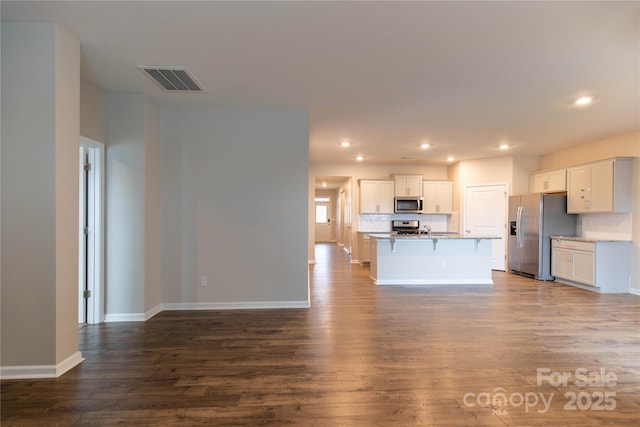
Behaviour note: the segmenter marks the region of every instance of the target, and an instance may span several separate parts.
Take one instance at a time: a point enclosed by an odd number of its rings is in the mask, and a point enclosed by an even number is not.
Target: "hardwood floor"
[[[56,380],[2,381],[1,425],[198,425],[411,426],[563,426],[640,425],[640,297],[631,295],[602,295],[555,283],[541,282],[494,271],[495,286],[384,287],[372,285],[366,268],[350,264],[347,255],[335,245],[317,245],[317,264],[310,266],[312,308],[304,309],[163,312],[144,323],[113,323],[87,326],[78,332],[85,362]],[[595,384],[581,386],[579,374],[589,376],[592,384],[602,372],[609,385]],[[562,375],[569,376],[564,384],[557,384]],[[546,369],[546,374],[538,376],[538,369]]]

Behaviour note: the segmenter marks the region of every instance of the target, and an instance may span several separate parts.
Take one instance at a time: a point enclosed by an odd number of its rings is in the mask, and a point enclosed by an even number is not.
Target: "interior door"
[[[104,316],[104,274],[103,269],[104,239],[103,228],[104,166],[104,145],[98,142],[82,138],[79,154],[79,224],[78,279],[78,322],[91,324],[102,323]]]
[[[469,186],[465,188],[464,213],[464,229],[465,235],[496,236],[501,238],[492,241],[492,269],[505,271],[505,262],[507,230],[506,221],[507,197],[506,184],[497,184],[499,185],[477,186]]]
[[[330,199],[326,198],[317,198],[315,205],[315,242],[330,242],[332,239],[332,225],[331,218],[332,206]],[[324,199],[328,199],[328,201],[324,201]]]

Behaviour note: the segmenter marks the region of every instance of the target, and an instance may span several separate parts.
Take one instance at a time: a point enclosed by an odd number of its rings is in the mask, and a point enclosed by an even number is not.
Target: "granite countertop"
[[[596,238],[589,238],[577,236],[550,236],[551,239],[559,239],[573,241],[587,242],[591,243],[604,242],[631,242],[631,240],[608,239]]]

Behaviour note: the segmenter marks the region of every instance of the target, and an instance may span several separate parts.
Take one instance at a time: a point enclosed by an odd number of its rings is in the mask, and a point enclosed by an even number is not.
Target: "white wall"
[[[145,142],[145,217],[144,221],[145,233],[145,250],[144,254],[145,258],[145,313],[151,311],[161,303],[161,246],[160,184],[161,180],[160,157],[160,109],[156,104],[145,99],[145,110],[144,134]]]
[[[308,304],[308,261],[306,256],[309,200],[308,183],[308,117],[304,110],[269,108],[208,108],[166,106],[161,109],[162,209],[162,287],[163,303],[185,303],[223,306],[299,306]],[[202,275],[208,277],[208,287],[199,286]]]
[[[104,143],[105,139],[105,109],[104,91],[85,80],[80,80],[80,134],[84,137],[100,142]]]
[[[79,200],[78,184],[79,180],[78,155],[80,139],[80,42],[69,33],[56,25],[55,31],[55,202],[56,244],[55,248],[56,266],[56,364],[60,363],[78,351],[77,318],[78,261],[79,257],[77,244],[79,224],[78,212]]]
[[[78,181],[79,111],[79,87],[80,51],[79,42],[63,29],[53,24],[37,23],[3,22],[1,29],[2,138],[1,179],[2,186],[1,243],[2,282],[1,297],[1,338],[3,373],[7,367],[44,366],[48,374],[60,374],[62,363],[75,357],[73,364],[64,366],[65,371],[81,360],[77,340]]]
[[[145,112],[146,100],[144,95],[129,93],[106,93],[106,222],[105,313],[108,320],[115,314],[145,313],[145,229],[145,172]]]
[[[507,183],[509,195],[518,194],[527,194],[529,190],[529,175],[534,171],[540,169],[541,161],[540,156],[503,156],[499,157],[460,162],[450,168],[450,177],[455,181],[454,188],[454,208],[457,203],[459,212],[464,212],[464,188],[470,185],[486,185]],[[463,215],[460,215],[461,229],[464,222]]]

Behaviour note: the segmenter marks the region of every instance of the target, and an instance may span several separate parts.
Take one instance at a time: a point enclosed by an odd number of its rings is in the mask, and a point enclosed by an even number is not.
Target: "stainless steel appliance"
[[[565,194],[542,194],[536,193],[519,196],[510,196],[509,202],[508,268],[511,272],[535,278],[539,280],[554,280],[550,273],[551,255],[550,235],[574,236],[576,232],[576,224],[577,216],[566,213],[567,198]]]
[[[394,202],[394,213],[414,213],[421,214],[423,211],[423,197],[395,197]]]
[[[393,220],[391,224],[391,232],[398,234],[420,234],[419,225],[419,220]]]

